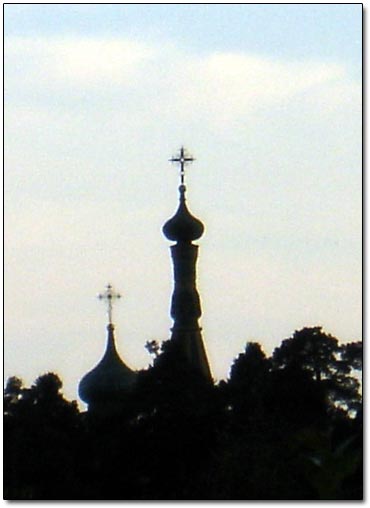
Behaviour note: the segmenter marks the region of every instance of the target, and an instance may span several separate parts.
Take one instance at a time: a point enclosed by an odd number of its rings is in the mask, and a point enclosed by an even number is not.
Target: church
[[[163,226],[164,237],[176,243],[170,246],[173,268],[174,287],[171,302],[171,316],[173,320],[170,340],[173,346],[179,353],[188,366],[209,381],[213,381],[199,322],[201,315],[201,304],[196,285],[196,265],[198,254],[198,245],[192,243],[202,237],[204,226],[202,222],[191,214],[186,203],[185,169],[187,164],[192,163],[195,159],[187,154],[182,146],[178,155],[171,158],[170,162],[178,164],[180,171],[179,200],[178,207],[174,215]],[[105,292],[98,297],[107,301],[108,310],[108,318],[106,348],[103,356],[99,363],[81,379],[78,390],[80,398],[88,405],[88,411],[95,413],[112,412],[117,405],[124,404],[125,398],[134,388],[138,373],[131,369],[118,354],[115,343],[114,326],[112,319],[112,306],[114,300],[121,297],[109,283]]]

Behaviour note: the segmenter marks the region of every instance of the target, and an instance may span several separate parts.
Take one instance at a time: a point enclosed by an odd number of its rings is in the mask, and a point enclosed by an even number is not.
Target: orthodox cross
[[[178,155],[171,158],[171,159],[168,160],[173,163],[179,163],[180,167],[180,173],[181,185],[184,185],[185,168],[186,164],[193,162],[196,159],[191,156],[187,154],[185,149],[182,146],[181,148]]]
[[[98,295],[98,298],[102,300],[106,300],[107,304],[107,308],[108,314],[109,324],[112,324],[112,308],[113,300],[121,298],[121,295],[113,290],[111,284],[107,284],[105,292]]]

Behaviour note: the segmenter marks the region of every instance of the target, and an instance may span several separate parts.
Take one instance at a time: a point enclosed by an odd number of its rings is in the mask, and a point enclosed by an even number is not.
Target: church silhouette
[[[163,233],[167,239],[176,242],[170,246],[173,264],[174,286],[171,303],[171,316],[174,322],[171,331],[171,346],[180,356],[188,368],[199,375],[207,381],[213,381],[199,322],[201,315],[201,308],[200,299],[196,286],[196,264],[198,253],[198,246],[192,242],[201,238],[204,231],[204,226],[202,222],[191,214],[186,204],[185,167],[196,159],[189,155],[182,146],[177,156],[171,158],[170,162],[178,164],[180,169],[179,203],[176,213],[163,225]],[[121,409],[126,399],[135,387],[138,373],[131,369],[120,357],[115,346],[114,325],[112,321],[112,302],[121,296],[113,290],[109,283],[105,292],[98,297],[107,301],[109,322],[107,326],[107,339],[105,352],[99,363],[81,379],[78,390],[80,398],[87,403],[89,412],[103,414],[111,414]]]
[[[170,246],[174,284],[170,310],[173,321],[170,338],[159,346],[155,341],[145,343],[147,348],[155,356],[152,365],[145,369],[133,371],[116,350],[112,312],[113,302],[121,297],[110,284],[99,297],[107,304],[108,316],[106,349],[99,363],[79,381],[79,395],[88,406],[88,411],[80,411],[76,401],[67,401],[61,392],[62,382],[56,374],[50,372],[38,378],[30,388],[24,387],[21,378],[9,378],[4,394],[4,498],[11,500],[40,500],[235,501],[359,500],[363,498],[363,418],[360,385],[355,375],[362,371],[362,342],[342,343],[319,327],[305,327],[286,339],[268,357],[258,342],[247,342],[244,351],[232,362],[228,380],[213,381],[199,324],[201,305],[196,286],[196,266],[198,247],[194,242],[202,237],[205,225],[190,213],[186,203],[184,168],[194,160],[181,148],[179,155],[169,160],[180,165],[179,203],[175,214],[163,225],[163,234],[174,243]]]

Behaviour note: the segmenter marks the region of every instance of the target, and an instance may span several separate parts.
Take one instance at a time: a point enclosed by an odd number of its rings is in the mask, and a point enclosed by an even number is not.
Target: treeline
[[[95,415],[80,412],[76,402],[66,400],[61,393],[62,383],[57,375],[49,373],[39,377],[31,387],[24,387],[20,379],[13,377],[6,383],[4,401],[4,498],[11,500],[325,500],[358,500],[363,498],[362,445],[362,404],[359,381],[362,369],[362,342],[340,345],[338,340],[318,327],[301,329],[283,341],[268,358],[258,343],[247,343],[245,350],[233,362],[228,379],[215,385],[207,382],[189,369],[168,340],[159,348],[154,342],[149,345],[155,359],[151,367],[139,373],[135,390],[122,401],[122,409],[115,414]]]

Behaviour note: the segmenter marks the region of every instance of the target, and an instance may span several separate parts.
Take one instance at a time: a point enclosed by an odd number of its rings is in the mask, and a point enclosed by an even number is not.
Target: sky
[[[123,295],[113,309],[118,351],[132,369],[146,368],[152,361],[144,346],[147,340],[168,340],[172,323],[168,311],[173,286],[169,245],[160,228],[177,210],[178,170],[167,161],[183,144],[197,160],[186,170],[187,200],[191,212],[205,224],[205,233],[199,241],[197,273],[203,313],[201,325],[214,379],[226,379],[232,363],[248,341],[258,341],[268,354],[297,329],[319,325],[343,342],[361,340],[362,203],[361,114],[362,4],[184,4],[140,5],[6,4],[4,13],[5,51],[5,284],[5,376],[18,375],[29,385],[42,373],[54,371],[63,379],[65,396],[76,400],[78,380],[100,360],[105,347],[107,317],[104,304],[95,297],[109,282]]]

